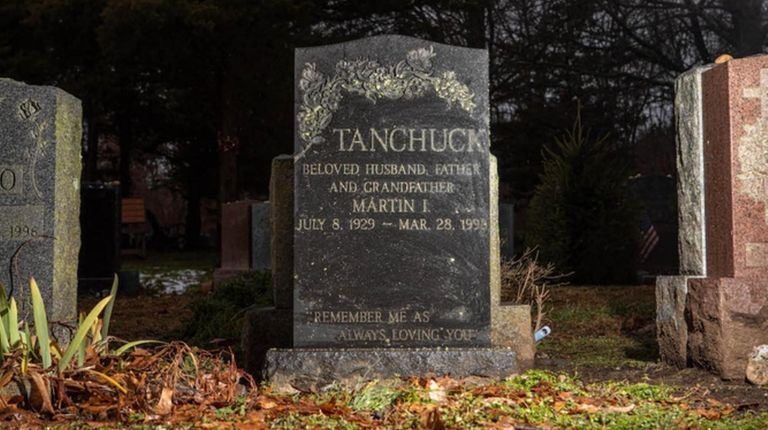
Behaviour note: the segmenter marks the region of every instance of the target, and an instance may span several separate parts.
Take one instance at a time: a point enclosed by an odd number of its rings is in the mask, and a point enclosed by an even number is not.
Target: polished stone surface
[[[488,58],[486,51],[444,45],[403,36],[379,36],[348,43],[296,50],[296,105],[294,243],[294,345],[298,347],[383,347],[490,346],[490,232],[492,221],[490,214],[489,169]]]
[[[765,154],[768,150],[768,56],[762,55],[733,60],[702,73],[704,139],[707,275],[712,277],[765,278],[768,274],[768,194],[766,190],[768,175]]]
[[[0,210],[0,282],[12,291],[20,307],[20,318],[32,319],[29,307],[29,278],[35,277],[41,290],[51,321],[73,322],[76,318],[77,275],[80,240],[79,214],[80,210],[81,142],[81,105],[79,100],[59,89],[52,87],[32,86],[6,79],[0,79]],[[13,254],[19,256],[12,265]]]

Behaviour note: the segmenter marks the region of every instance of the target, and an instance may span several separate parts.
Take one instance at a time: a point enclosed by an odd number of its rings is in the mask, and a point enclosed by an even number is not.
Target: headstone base
[[[514,374],[518,374],[528,368],[520,363],[517,352],[510,348],[420,348],[416,349],[272,349],[267,352],[264,378],[276,392],[303,391],[318,392],[334,384],[351,387],[370,380],[399,376],[449,375],[457,378],[473,376],[496,378],[504,378]]]
[[[697,278],[690,276],[658,276],[656,280],[656,318],[657,338],[661,360],[666,363],[679,368],[686,368],[688,361],[687,347],[688,337],[688,329],[685,314],[688,290],[687,284],[689,279]]]
[[[531,307],[528,305],[518,305],[501,303],[492,305],[491,346],[497,348],[511,348],[516,352],[518,361],[523,367],[528,368],[533,366],[536,347],[533,337],[531,314]]]
[[[690,323],[688,335],[688,351],[691,362],[695,365],[712,371],[718,374],[724,379],[744,379],[749,356],[755,346],[768,343],[768,297],[765,293],[765,281],[757,279],[735,278],[700,278],[688,280],[688,298],[686,308],[686,314],[697,316]]]

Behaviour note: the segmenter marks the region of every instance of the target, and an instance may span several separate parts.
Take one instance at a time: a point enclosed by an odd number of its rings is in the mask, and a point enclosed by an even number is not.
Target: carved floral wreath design
[[[364,96],[375,103],[380,98],[395,100],[402,98],[411,99],[423,96],[431,89],[435,91],[436,95],[447,102],[449,110],[454,104],[471,114],[475,107],[474,95],[467,86],[457,80],[455,72],[447,70],[438,76],[434,75],[432,60],[435,56],[434,47],[410,50],[405,59],[392,66],[386,67],[376,61],[368,59],[342,60],[335,65],[335,76],[328,77],[319,72],[314,63],[306,63],[298,86],[303,93],[302,102],[297,116],[300,139],[305,143],[304,153],[311,145],[324,142],[321,132],[329,125],[343,98],[343,91]]]

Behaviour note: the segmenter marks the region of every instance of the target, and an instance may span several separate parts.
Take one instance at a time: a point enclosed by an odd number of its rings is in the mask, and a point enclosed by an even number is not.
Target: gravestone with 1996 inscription
[[[29,281],[33,276],[39,285],[51,321],[71,322],[76,320],[77,275],[80,240],[79,212],[80,208],[81,138],[81,102],[64,91],[53,87],[32,86],[7,79],[0,79],[0,281],[9,293],[13,293],[20,307],[20,316],[30,319],[29,294]]]

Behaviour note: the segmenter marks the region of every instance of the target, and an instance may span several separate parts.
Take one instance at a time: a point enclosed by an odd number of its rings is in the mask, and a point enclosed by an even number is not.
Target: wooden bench
[[[121,231],[128,237],[127,246],[122,248],[122,255],[137,255],[142,258],[146,258],[146,240],[149,229],[146,218],[144,199],[140,198],[123,198],[121,204]]]

